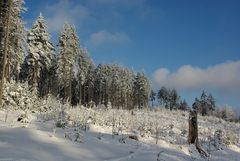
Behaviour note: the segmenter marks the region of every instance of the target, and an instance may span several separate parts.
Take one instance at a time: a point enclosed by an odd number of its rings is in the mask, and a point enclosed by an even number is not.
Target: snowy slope
[[[91,124],[89,130],[85,132],[77,128],[68,128],[64,129],[54,127],[54,120],[42,121],[33,116],[30,123],[20,123],[16,121],[17,112],[13,111],[9,112],[7,122],[5,122],[5,112],[0,110],[0,161],[4,160],[5,161],[177,161],[206,160],[206,159],[219,161],[238,161],[240,157],[240,148],[235,145],[232,145],[228,147],[224,147],[223,150],[213,151],[210,158],[202,158],[197,152],[194,147],[186,144],[176,145],[160,139],[157,146],[155,143],[155,139],[151,136],[141,137],[139,141],[132,140],[127,138],[127,135],[124,134],[112,137],[110,128],[94,125]],[[79,134],[76,141],[76,133]]]

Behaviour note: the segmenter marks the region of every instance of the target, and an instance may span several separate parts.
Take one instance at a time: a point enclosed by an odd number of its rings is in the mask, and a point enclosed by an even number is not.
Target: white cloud
[[[89,18],[89,14],[88,9],[84,6],[78,3],[79,4],[73,3],[71,3],[70,0],[58,0],[58,2],[51,5],[46,6],[44,11],[46,11],[43,13],[47,20],[49,29],[52,32],[59,32],[59,30],[61,30],[64,23],[66,21],[77,26],[81,25],[81,24],[85,19]]]
[[[97,46],[108,45],[113,45],[131,42],[131,40],[129,36],[127,34],[123,33],[118,33],[120,32],[113,33],[106,31],[103,30],[92,34],[91,33],[89,40],[88,39],[87,43],[89,46],[99,47]]]
[[[181,90],[202,89],[212,89],[231,92],[236,93],[240,93],[239,88],[240,90],[240,61],[233,61],[235,62],[230,61],[232,62],[227,62],[213,66],[209,67],[205,69],[200,68],[191,66],[192,65],[185,65],[181,67],[175,72],[170,72],[168,69],[164,68],[159,69],[154,72],[153,77],[154,84],[158,86],[158,87],[163,86],[174,88]]]

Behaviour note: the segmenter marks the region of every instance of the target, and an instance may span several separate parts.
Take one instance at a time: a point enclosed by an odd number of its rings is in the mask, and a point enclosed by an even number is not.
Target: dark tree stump
[[[198,141],[198,129],[197,116],[197,112],[195,111],[190,111],[189,118],[189,129],[188,142],[189,144],[193,144],[197,142],[195,141]]]
[[[208,157],[208,153],[203,149],[199,143],[198,138],[198,128],[197,115],[197,111],[190,111],[189,116],[189,128],[188,143],[191,144],[195,144],[196,148],[201,155],[205,157]]]

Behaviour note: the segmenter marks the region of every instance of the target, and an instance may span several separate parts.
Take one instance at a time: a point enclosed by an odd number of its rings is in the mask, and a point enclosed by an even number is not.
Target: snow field
[[[227,122],[210,117],[199,117],[199,131],[200,141],[205,149],[211,155],[207,158],[202,158],[194,147],[187,144],[187,124],[188,116],[187,112],[183,112],[177,111],[171,112],[164,109],[152,110],[137,110],[133,111],[101,108],[88,109],[83,107],[79,108],[71,108],[67,105],[45,112],[34,112],[36,113],[27,112],[28,118],[28,122],[22,123],[16,121],[18,117],[26,112],[20,110],[9,111],[7,120],[5,123],[5,117],[8,111],[0,110],[0,160],[15,161],[80,161],[170,161],[177,161],[208,160],[237,161],[240,155],[239,138],[239,133],[235,133],[239,128],[239,124]],[[224,135],[234,134],[235,140],[230,140],[229,144],[223,143],[220,144],[218,149],[214,146],[214,142],[210,142],[209,138],[214,138],[214,132],[220,128],[224,131]],[[129,135],[138,135],[139,141],[133,140],[128,138]],[[156,145],[156,136],[158,140]]]

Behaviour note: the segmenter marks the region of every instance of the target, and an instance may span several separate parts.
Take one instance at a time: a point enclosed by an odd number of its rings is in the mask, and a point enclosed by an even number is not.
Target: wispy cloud
[[[123,10],[127,10],[132,12],[135,16],[137,18],[144,19],[142,20],[147,20],[155,18],[155,19],[163,16],[163,12],[160,8],[156,8],[156,6],[149,5],[147,2],[147,0],[87,0],[87,3],[90,8],[100,8],[104,7],[107,11],[108,13],[109,11],[108,16],[115,16],[116,18],[127,16],[122,13]]]
[[[210,89],[219,90],[227,92],[240,93],[239,88],[240,90],[240,61],[229,61],[231,62],[227,62],[213,66],[209,67],[205,69],[200,68],[191,66],[192,65],[185,65],[181,67],[175,72],[171,72],[167,69],[165,68],[161,68],[155,71],[153,78],[154,83],[159,87],[162,86],[166,86],[182,90],[201,89]]]
[[[120,32],[113,33],[104,30],[91,34],[89,40],[87,41],[87,45],[96,47],[106,45],[116,45],[120,44],[127,43],[131,42],[131,40],[129,36],[127,34],[123,33],[118,33]]]
[[[130,15],[141,19],[148,20],[153,18],[157,15],[162,15],[155,11],[159,11],[153,6],[148,5],[146,0],[89,0],[85,0],[77,2],[78,1],[64,0],[57,0],[52,3],[45,4],[45,6],[42,12],[47,21],[48,25],[49,31],[54,34],[58,33],[62,28],[65,21],[75,25],[77,29],[82,29],[86,31],[96,32],[98,30],[102,30],[98,26],[104,25],[107,30],[115,25],[119,26],[124,23],[127,18],[124,10],[131,11]],[[94,28],[88,25],[90,24],[96,24]],[[116,34],[118,35],[123,33],[110,33],[112,34]],[[91,31],[93,28],[95,31]]]
[[[48,23],[49,29],[52,32],[58,32],[62,27],[65,21],[67,21],[72,24],[79,27],[82,23],[82,22],[88,18],[89,18],[89,13],[88,8],[78,3],[73,3],[69,0],[58,0],[57,3],[52,4],[45,7],[44,14],[46,18]]]

